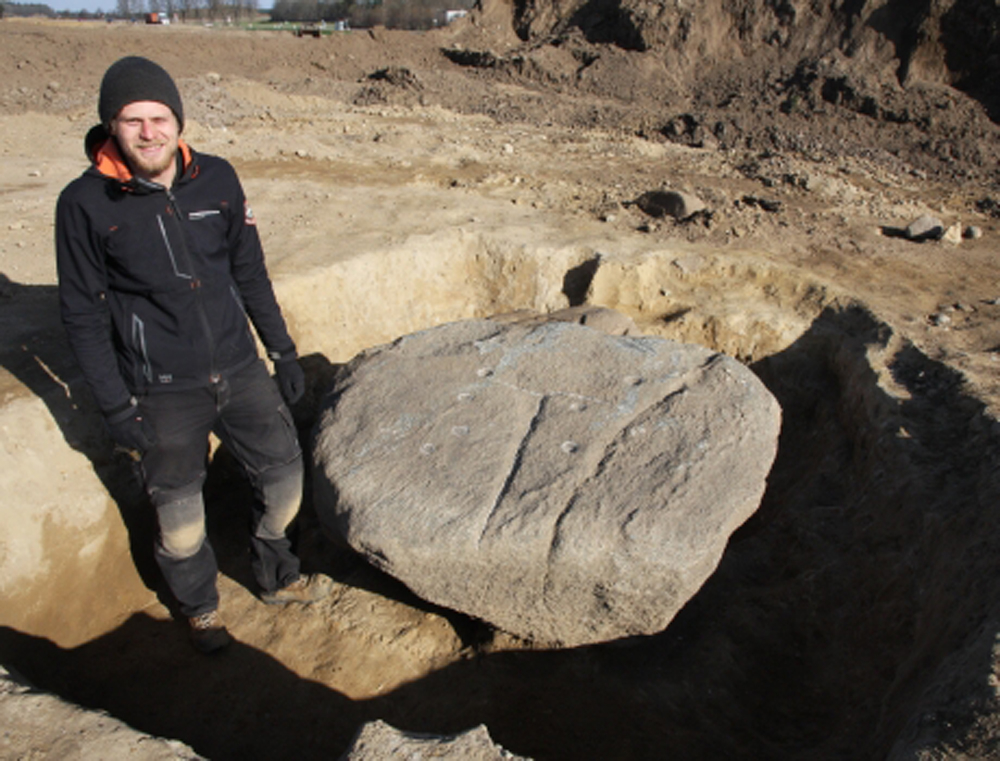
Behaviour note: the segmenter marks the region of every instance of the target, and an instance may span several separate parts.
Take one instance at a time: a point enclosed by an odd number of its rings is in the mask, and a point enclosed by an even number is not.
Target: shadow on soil
[[[4,336],[0,357],[0,365],[47,405],[52,419],[70,447],[87,457],[101,482],[118,507],[129,534],[132,559],[145,585],[154,590],[160,579],[151,550],[155,529],[153,514],[146,506],[141,484],[128,457],[115,451],[71,352],[60,319],[57,286],[16,284],[0,273],[0,328]]]
[[[978,639],[991,617],[996,596],[998,429],[950,370],[909,346],[895,346],[891,329],[858,307],[826,310],[793,346],[753,366],[782,404],[785,426],[762,508],[733,537],[718,570],[664,632],[650,637],[571,650],[490,652],[480,627],[452,613],[453,626],[466,627],[467,657],[382,697],[355,701],[321,684],[301,679],[270,656],[239,643],[217,658],[196,657],[175,624],[135,615],[119,628],[83,646],[65,651],[45,640],[0,627],[0,659],[43,688],[88,707],[102,708],[144,732],[181,740],[211,759],[330,759],[342,753],[363,721],[380,718],[405,731],[451,734],[485,722],[494,740],[512,752],[540,759],[885,758],[900,741],[947,658]],[[418,607],[422,604],[397,584],[321,539],[308,505],[300,528],[303,561],[346,580]],[[218,518],[220,562],[237,575],[242,542],[228,518]],[[976,651],[969,665],[968,700],[986,698],[989,653]],[[238,500],[240,487],[220,461],[213,500]],[[884,368],[902,391],[891,397],[879,384],[875,369]],[[312,376],[332,376],[335,368],[316,356]],[[57,406],[53,413],[63,426],[72,408]],[[32,376],[36,393],[48,382]]]

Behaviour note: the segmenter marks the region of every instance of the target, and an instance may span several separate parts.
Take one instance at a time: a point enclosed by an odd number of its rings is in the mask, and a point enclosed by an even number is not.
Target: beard
[[[119,139],[119,145],[134,173],[149,179],[154,179],[170,168],[171,164],[176,161],[178,149],[176,141],[159,141],[148,143],[140,142],[129,144]],[[151,156],[144,154],[142,150],[153,146],[163,146],[159,152]]]

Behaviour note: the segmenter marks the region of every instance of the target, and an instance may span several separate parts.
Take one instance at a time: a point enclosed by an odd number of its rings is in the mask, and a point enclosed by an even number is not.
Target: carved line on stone
[[[612,456],[616,453],[620,445],[628,436],[628,429],[635,420],[643,416],[666,400],[685,390],[681,389],[672,393],[667,398],[662,398],[633,414],[630,418],[608,442],[602,456],[595,465],[592,472],[587,477],[582,479],[567,502],[566,506],[555,519],[549,546],[546,568],[546,576],[543,586],[543,597],[551,588],[550,573],[553,566],[552,560],[559,543],[558,539],[562,523],[572,511],[575,505],[590,485],[604,473]]]
[[[504,496],[508,493],[510,486],[520,469],[524,452],[533,432],[536,428],[547,398],[541,395],[537,402],[535,410],[521,439],[504,481],[495,498],[485,521],[477,543],[480,545],[489,531],[494,517],[499,509]]]
[[[630,428],[635,421],[648,415],[654,409],[663,408],[666,414],[677,398],[687,393],[689,388],[687,383],[683,383],[680,387],[659,398],[654,402],[635,412],[619,431],[606,445],[604,453],[595,466],[592,473],[581,481],[554,522],[550,540],[541,592],[542,602],[549,611],[548,598],[554,587],[551,577],[554,569],[554,557],[560,544],[559,539],[562,525],[591,484],[604,473],[610,460],[623,442],[628,440]],[[623,528],[633,520],[637,511],[631,511],[622,527]],[[714,357],[697,369],[701,370],[714,362]]]
[[[548,611],[552,612],[552,608],[549,603],[549,596],[555,585],[551,579],[554,567],[554,556],[557,550],[558,540],[562,523],[571,512],[590,478],[588,478],[576,489],[564,508],[554,521],[546,561],[544,578],[542,582],[541,597],[542,604]],[[606,451],[605,456],[599,463],[591,478],[595,477],[601,470],[602,465],[611,453]],[[609,445],[608,450],[613,449],[613,440]]]

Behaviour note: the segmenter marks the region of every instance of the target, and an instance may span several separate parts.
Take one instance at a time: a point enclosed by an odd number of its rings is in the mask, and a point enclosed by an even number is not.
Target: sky
[[[117,6],[117,0],[14,0],[21,3],[37,2],[49,6],[54,12],[87,10],[85,11],[92,12],[99,10],[106,12],[113,12]],[[262,2],[257,3],[260,8],[271,8],[270,2]]]
[[[92,12],[99,9],[105,11],[113,11],[117,4],[116,0],[33,0],[48,6],[57,12],[68,11],[77,11],[84,10]],[[22,3],[32,1],[32,0],[17,0]]]
[[[22,3],[37,2],[46,5],[56,12],[85,10],[91,12],[101,10],[110,12],[116,8],[117,4],[116,0],[17,0]]]

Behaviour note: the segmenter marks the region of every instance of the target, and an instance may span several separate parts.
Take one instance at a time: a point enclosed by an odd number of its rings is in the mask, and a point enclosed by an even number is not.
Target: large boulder
[[[481,618],[511,633],[550,645],[572,646],[661,631],[714,570],[732,532],[757,509],[775,453],[780,424],[780,407],[756,376],[733,359],[701,347],[650,337],[610,336],[584,326],[557,322],[529,325],[466,320],[423,331],[359,355],[343,369],[321,410],[314,447],[316,508],[322,522],[362,554],[429,601]]]

